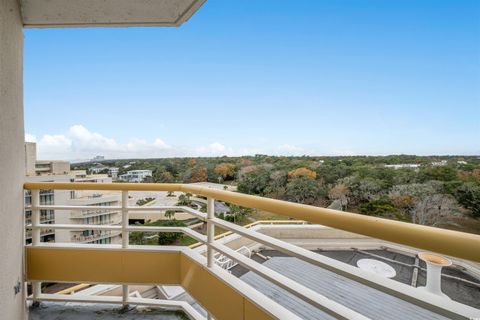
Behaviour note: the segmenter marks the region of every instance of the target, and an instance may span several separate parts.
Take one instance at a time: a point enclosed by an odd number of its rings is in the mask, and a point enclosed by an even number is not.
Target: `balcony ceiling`
[[[23,23],[26,28],[71,27],[123,26],[179,26],[190,18],[201,6],[206,0],[20,0],[22,9]]]

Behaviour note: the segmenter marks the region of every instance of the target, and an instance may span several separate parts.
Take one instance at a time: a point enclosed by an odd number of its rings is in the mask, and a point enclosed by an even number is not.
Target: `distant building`
[[[440,161],[430,163],[433,165],[431,166],[443,166],[447,165],[448,161],[446,160],[442,160]]]
[[[146,177],[151,176],[152,176],[152,170],[131,170],[124,174],[119,176],[119,179],[126,182],[131,182],[138,183],[143,181]]]
[[[68,174],[70,171],[70,164],[68,161],[50,160],[37,160],[35,166],[35,171],[37,175],[42,175],[49,174],[49,175]]]
[[[403,168],[414,168],[412,169],[418,168],[422,165],[419,164],[393,164],[389,165],[385,165],[386,168],[400,169]]]
[[[113,178],[117,178],[118,177],[119,169],[118,167],[111,167],[109,168],[108,169],[108,173],[109,177]]]
[[[466,161],[460,160],[456,162],[458,163],[456,164],[463,165],[467,165],[468,163]]]
[[[99,163],[95,165],[97,166],[92,167],[88,169],[90,173],[95,174],[102,173],[102,172],[107,170],[108,168],[108,167],[100,163]]]
[[[68,174],[70,171],[70,162],[66,161],[56,160],[37,160],[36,149],[36,143],[30,142],[25,142],[25,162],[26,170],[25,172],[26,176],[43,175],[59,175]]]
[[[96,156],[90,160],[92,162],[101,161],[105,160],[105,157],[100,155],[98,155]]]

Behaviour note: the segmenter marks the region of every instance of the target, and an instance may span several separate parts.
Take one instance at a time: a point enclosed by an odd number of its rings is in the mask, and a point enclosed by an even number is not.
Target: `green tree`
[[[152,245],[156,244],[161,245],[167,245],[175,243],[183,237],[183,234],[176,232],[162,232],[158,233],[152,232],[132,232],[130,236],[130,243],[136,245]],[[143,225],[145,226],[154,226],[177,227],[184,227],[186,226],[184,222],[173,219],[174,220],[160,220],[152,222],[148,222]]]
[[[225,220],[230,221],[236,223],[234,222],[242,221],[247,215],[252,213],[253,209],[244,207],[238,205],[232,204],[228,204],[230,210],[228,214],[224,215],[225,219]]]
[[[458,202],[471,211],[472,215],[477,218],[480,218],[480,185],[471,182],[467,182],[460,186],[456,191],[455,196]]]
[[[434,180],[443,181],[451,181],[456,179],[457,177],[457,173],[455,169],[455,168],[448,166],[440,166],[434,167],[428,166],[430,167],[422,167],[419,174],[419,179],[422,181]]]
[[[170,220],[173,219],[174,219],[174,217],[176,213],[176,211],[174,210],[167,210],[164,215],[165,215],[166,218]]]
[[[398,212],[391,200],[385,197],[375,200],[373,200],[365,204],[360,205],[359,209],[360,213],[368,215],[378,216],[385,217],[395,217]]]
[[[177,205],[180,206],[192,206],[192,202],[190,198],[193,195],[190,193],[184,193],[186,194],[181,194],[178,198]]]
[[[258,169],[247,173],[243,175],[243,176],[238,184],[238,191],[249,194],[263,195],[269,183],[270,179],[270,175],[269,171],[264,168],[260,168]]]
[[[319,187],[318,182],[309,177],[305,176],[299,176],[292,179],[287,183],[286,188],[286,195],[288,200],[299,203],[312,203],[320,197],[325,197],[326,193],[323,189]]]

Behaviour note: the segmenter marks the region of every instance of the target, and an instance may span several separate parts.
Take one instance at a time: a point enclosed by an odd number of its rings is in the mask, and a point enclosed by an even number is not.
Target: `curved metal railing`
[[[216,252],[266,279],[306,302],[338,318],[348,318],[365,319],[362,315],[250,259],[215,240],[214,227],[218,227],[284,253],[412,303],[452,318],[459,318],[477,315],[476,309],[451,301],[440,300],[420,292],[414,288],[389,279],[380,278],[351,266],[252,230],[215,217],[214,212],[214,201],[219,200],[246,207],[260,209],[305,221],[326,226],[399,244],[431,251],[476,262],[480,262],[480,236],[476,235],[350,213],[238,193],[185,184],[115,183],[67,183],[44,182],[40,183],[25,183],[24,188],[32,191],[32,214],[33,246],[39,245],[40,230],[47,228],[77,230],[111,230],[120,231],[122,235],[122,248],[129,249],[129,233],[134,231],[157,232],[181,232],[193,238],[206,247],[206,267],[214,271]],[[43,206],[39,204],[39,191],[44,189],[69,190],[101,190],[118,191],[122,193],[122,206],[101,207],[102,209],[122,211],[122,225],[82,225],[40,224],[40,210],[58,210],[75,209],[74,206]],[[168,227],[130,226],[128,222],[129,212],[138,210],[155,212],[174,208],[187,212],[207,223],[207,236],[203,235],[187,227]],[[128,206],[128,195],[129,191],[181,191],[207,197],[207,214],[187,207],[158,206],[138,207]],[[42,295],[38,280],[34,284],[33,300],[42,300],[55,299],[57,297]],[[123,304],[143,302],[129,297],[128,285],[123,286]],[[269,309],[270,314],[287,314],[285,310],[280,312],[281,306],[277,305]],[[192,251],[192,248],[186,247],[182,252]]]

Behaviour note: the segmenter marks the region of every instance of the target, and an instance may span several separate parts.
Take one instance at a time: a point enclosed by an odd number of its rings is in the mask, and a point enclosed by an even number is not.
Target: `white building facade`
[[[124,174],[119,176],[119,179],[126,182],[130,182],[137,183],[141,182],[147,177],[151,177],[152,175],[152,170],[131,170]]]

